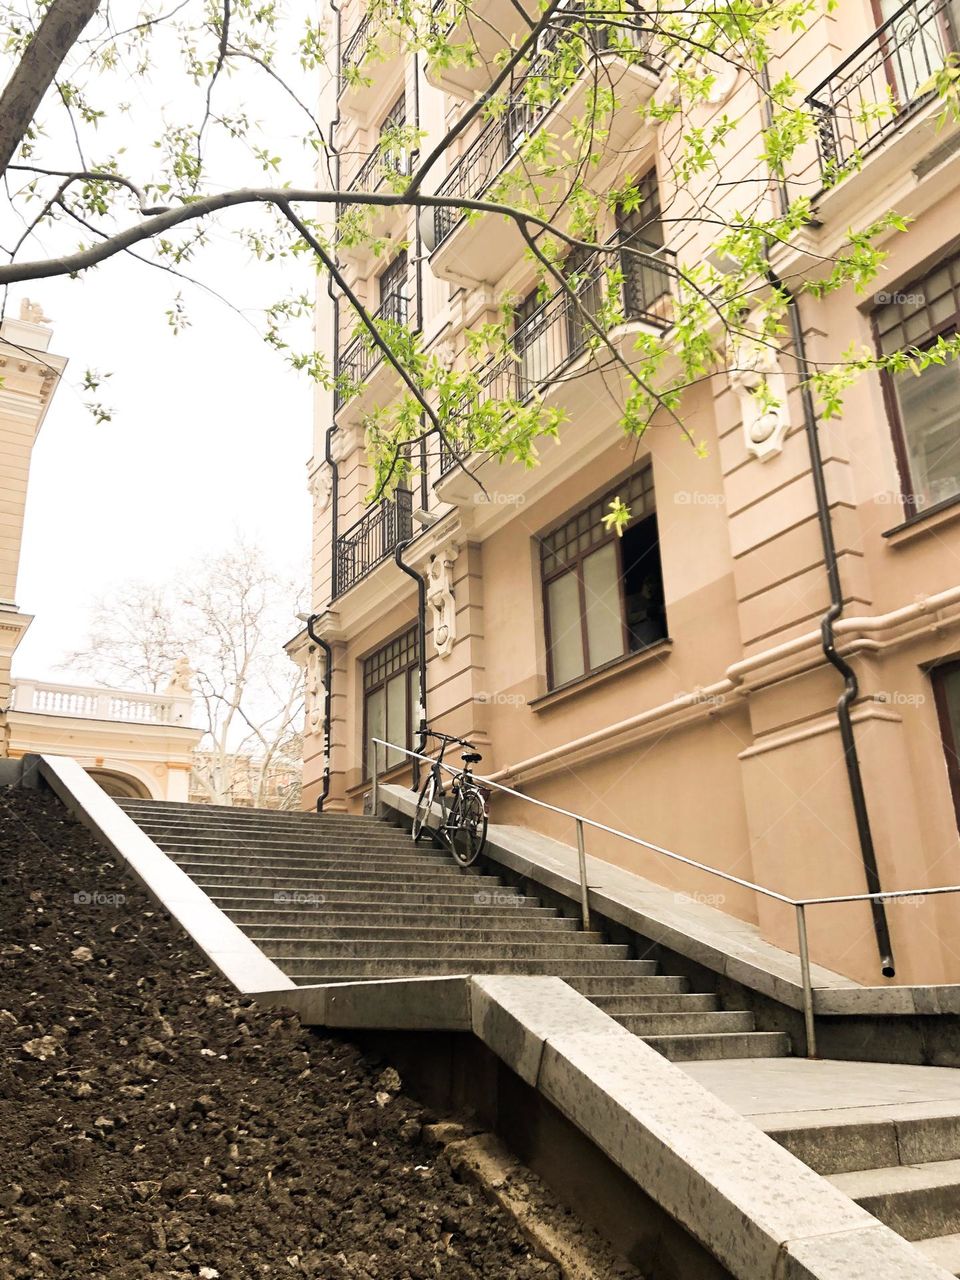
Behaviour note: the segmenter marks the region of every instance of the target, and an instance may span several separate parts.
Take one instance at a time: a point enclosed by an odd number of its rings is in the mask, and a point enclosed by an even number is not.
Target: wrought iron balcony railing
[[[365,53],[370,31],[371,17],[365,14],[341,48],[338,69],[338,93],[342,95],[347,85],[349,69],[361,62]]]
[[[353,192],[373,193],[386,183],[392,175],[410,176],[411,170],[411,157],[407,153],[396,155],[378,148],[367,157],[355,176],[347,183],[347,190]],[[341,218],[348,206],[343,202],[337,202],[337,216]]]
[[[343,534],[337,538],[333,597],[341,595],[356,584],[393,553],[396,546],[412,536],[413,528],[412,512],[413,508],[412,492],[399,488],[391,499],[382,499],[373,506]]]
[[[820,169],[825,183],[831,183],[858,164],[927,104],[932,96],[931,80],[959,48],[957,25],[960,13],[956,0],[908,0],[808,95],[806,101],[816,121]]]
[[[576,301],[567,289],[559,289],[514,330],[512,342],[515,355],[505,355],[478,370],[480,404],[490,399],[525,401],[559,377],[565,369],[593,345],[598,333],[588,317],[594,317],[602,329],[605,272],[609,256],[599,254],[576,273]],[[663,247],[634,245],[651,255],[620,254],[618,264],[622,274],[619,303],[614,312],[618,322],[642,322],[664,330],[670,325],[671,280],[675,272],[676,255]],[[440,475],[446,475],[470,450],[470,439],[450,439],[449,443],[440,438]]]
[[[479,199],[572,86],[562,88],[538,101],[528,91],[531,85],[544,76],[544,61],[536,60],[515,87],[502,114],[489,122],[452,168],[436,194],[454,200]],[[653,32],[646,28],[627,24],[616,28],[616,33],[643,54],[643,65],[654,71],[658,70],[652,54]],[[435,208],[434,225],[436,245],[440,245],[465,217],[464,213],[454,207]],[[598,24],[587,28],[583,37],[590,53],[595,54],[610,49],[612,29],[607,25]],[[541,43],[541,51],[547,53],[567,33],[562,25],[549,30]],[[573,20],[583,21],[580,5],[561,12]]]
[[[369,333],[364,330],[351,340],[338,355],[336,367],[337,383],[334,394],[335,413],[346,402],[350,394],[348,388],[341,385],[341,380],[353,386],[365,381],[383,358],[383,353],[372,341]],[[379,321],[396,324],[405,325],[409,317],[409,307],[406,293],[397,289],[391,292],[371,317],[375,325]]]

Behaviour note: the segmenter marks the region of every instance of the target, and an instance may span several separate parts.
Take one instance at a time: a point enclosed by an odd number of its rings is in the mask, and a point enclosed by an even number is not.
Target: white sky
[[[273,567],[306,577],[311,531],[305,468],[312,442],[312,395],[307,378],[292,371],[262,339],[263,307],[284,297],[313,291],[317,277],[307,259],[258,262],[227,230],[258,222],[248,209],[207,223],[211,243],[183,270],[203,280],[246,312],[248,324],[224,303],[127,256],[112,259],[77,280],[58,278],[11,287],[6,312],[16,317],[23,296],[42,304],[55,332],[50,348],[70,361],[40,434],[33,456],[17,603],[36,618],[14,657],[14,675],[67,680],[72,673],[57,666],[85,640],[90,602],[131,577],[164,581],[187,562],[222,549],[239,532],[259,542]],[[173,29],[157,28],[148,75],[137,74],[135,57],[122,53],[115,74],[80,76],[95,105],[108,110],[94,131],[84,131],[89,161],[121,153],[124,171],[142,184],[153,175],[157,153],[150,145],[167,123],[199,121],[206,89],[185,78]],[[252,126],[231,144],[212,131],[206,143],[209,189],[249,185],[311,185],[315,155],[302,141],[311,126],[277,87],[257,69],[242,63],[219,81],[214,106],[223,112],[249,111]],[[40,116],[44,131],[35,160],[55,169],[78,164],[72,133],[60,104],[48,101]],[[291,80],[305,101],[313,98],[325,73],[301,71],[295,53],[299,21],[288,17],[284,47]],[[19,256],[32,259],[90,238],[74,224],[62,223],[42,231]],[[114,411],[113,422],[98,425],[85,407],[80,384],[86,368],[113,373],[96,396]],[[164,314],[181,290],[193,325],[174,337]],[[258,142],[283,159],[279,172],[266,174],[251,149]],[[311,343],[310,321],[300,321],[290,338],[301,350]],[[3,243],[16,239],[19,223],[3,218]],[[118,226],[135,219],[121,204]],[[0,58],[0,80],[5,81],[11,63]],[[96,40],[97,19],[85,33]]]
[[[57,665],[85,640],[89,602],[130,577],[165,579],[192,559],[223,548],[237,530],[258,541],[276,567],[301,571],[309,552],[310,507],[305,466],[311,447],[311,396],[308,381],[290,370],[248,325],[220,302],[183,286],[194,325],[175,338],[164,315],[177,286],[153,268],[117,259],[78,281],[50,280],[12,289],[10,313],[16,315],[23,295],[41,302],[53,322],[52,350],[70,360],[34,449],[17,598],[19,608],[37,616],[15,655],[14,675],[64,680],[71,676]],[[114,372],[99,394],[114,411],[113,422],[98,425],[85,407],[79,384],[86,367]],[[282,296],[282,284],[272,291],[258,268],[257,287],[264,299]],[[309,270],[299,287],[310,288],[313,276]],[[237,302],[238,288],[230,283],[231,301]],[[217,280],[217,265],[203,274]]]

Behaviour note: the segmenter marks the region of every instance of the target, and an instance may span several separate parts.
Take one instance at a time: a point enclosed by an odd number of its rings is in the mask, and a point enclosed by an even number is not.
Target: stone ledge
[[[201,950],[230,982],[246,994],[294,986],[291,980],[221,911],[187,874],[160,849],[75,760],[67,757],[40,755],[38,771],[69,811],[129,867],[155,900],[183,927]]]
[[[803,1009],[799,957],[765,941],[755,926],[588,854],[587,867],[591,908],[603,916],[727,978],[793,1009]],[[817,1016],[875,1016],[960,1013],[960,985],[867,987],[821,966],[812,965]],[[484,857],[567,897],[576,910],[579,905],[579,874],[576,848],[516,826],[490,824]],[[380,804],[402,818],[412,818],[417,797],[393,784],[380,786]]]
[[[872,1280],[945,1280],[948,1275],[726,1104],[558,978],[500,975],[342,984],[258,994],[258,1001],[295,1008],[305,1022],[340,1027],[471,1031],[514,1072],[546,1098],[649,1197],[740,1280],[840,1280],[869,1275]]]

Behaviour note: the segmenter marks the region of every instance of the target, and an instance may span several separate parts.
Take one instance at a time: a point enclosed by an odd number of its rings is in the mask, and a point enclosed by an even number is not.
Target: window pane
[[[952,362],[944,366],[931,366],[918,377],[908,373],[897,374],[894,380],[910,473],[910,488],[915,508],[920,510],[960,494],[960,369]]]
[[[558,686],[584,674],[584,661],[581,626],[579,582],[575,573],[568,573],[550,583],[547,588],[547,606],[549,618],[550,652],[553,685]]]
[[[587,639],[590,668],[596,668],[623,655],[623,621],[621,612],[619,564],[616,545],[609,543],[584,559],[582,567],[585,601]]]
[[[624,580],[624,598],[631,653],[667,637],[667,631],[662,572],[656,516],[651,516],[627,526],[621,544],[621,552]]]
[[[366,716],[367,738],[365,761],[365,775],[371,776],[374,763],[374,746],[371,740],[375,737],[386,739],[386,704],[385,689],[381,687],[366,697]],[[383,749],[380,748],[380,767],[383,768]]]
[[[392,743],[404,746],[409,746],[407,739],[407,673],[402,673],[391,678],[386,685],[386,738]],[[388,768],[406,759],[401,751],[392,750],[387,753]]]

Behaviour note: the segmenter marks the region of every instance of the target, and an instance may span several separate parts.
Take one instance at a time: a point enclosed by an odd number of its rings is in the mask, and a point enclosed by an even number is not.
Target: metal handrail
[[[724,881],[755,892],[794,909],[796,922],[801,973],[803,1009],[808,1058],[816,1057],[816,1033],[814,1015],[814,1000],[806,921],[806,909],[812,906],[930,896],[960,892],[960,885],[811,898],[797,899],[693,859],[588,817],[524,794],[496,781],[473,773],[472,780],[483,787],[499,791],[574,821],[576,827],[582,924],[587,932],[590,928],[589,888],[587,882],[584,828],[590,827],[661,855],[673,861],[711,874]],[[436,762],[434,758],[374,737],[372,784],[373,813],[379,812],[379,748],[395,751],[433,766]],[[464,771],[441,761],[441,767],[455,777]]]

